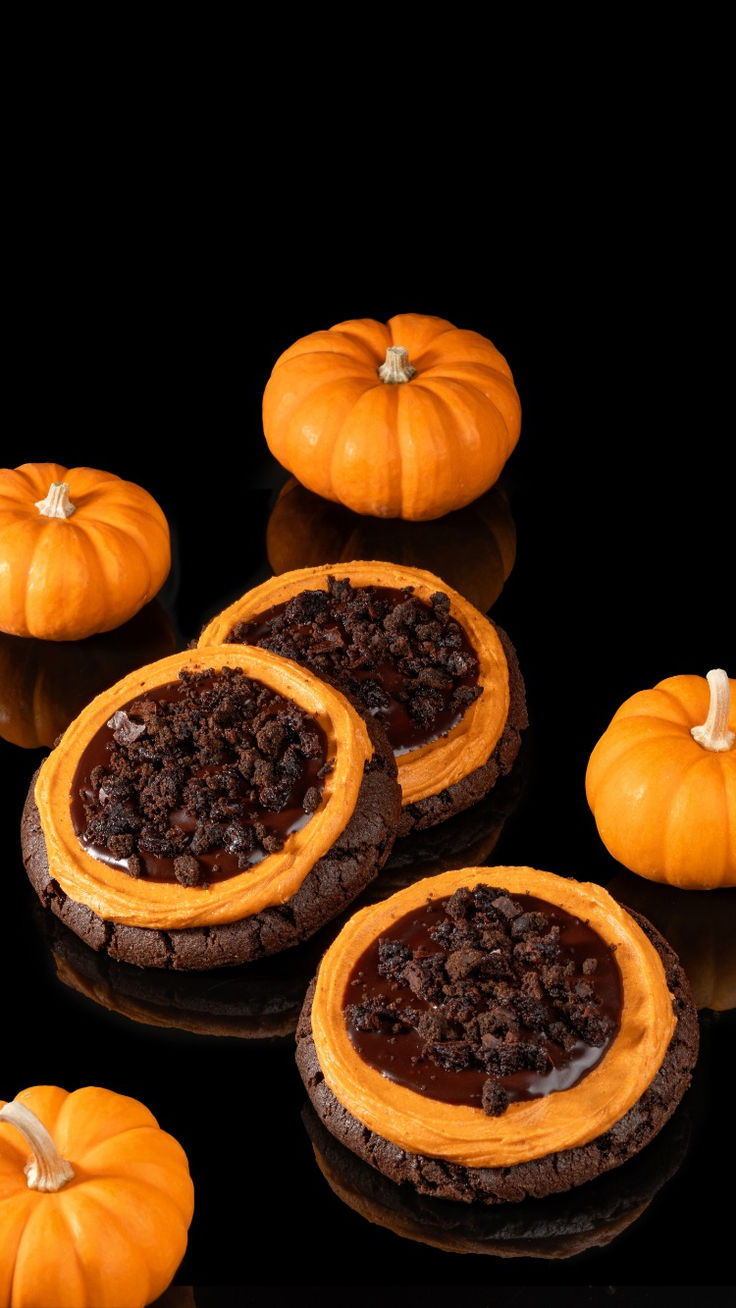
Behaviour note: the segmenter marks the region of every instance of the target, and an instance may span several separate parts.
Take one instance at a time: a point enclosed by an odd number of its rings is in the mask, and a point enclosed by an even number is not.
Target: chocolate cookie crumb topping
[[[352,587],[350,581],[329,576],[326,590],[304,590],[284,604],[277,605],[250,621],[237,623],[226,639],[230,642],[256,645],[292,659],[340,684],[386,727],[395,752],[401,753],[441,736],[451,729],[483,691],[478,684],[478,660],[461,625],[450,616],[450,597],[438,590],[427,603],[415,596],[412,587],[401,589],[376,586]]]
[[[358,960],[346,986],[345,1009],[350,1039],[364,1060],[387,1077],[431,1098],[481,1107],[488,1115],[501,1115],[513,1100],[528,1099],[573,1086],[598,1063],[619,1029],[622,998],[620,974],[611,948],[586,924],[556,906],[529,895],[510,896],[502,889],[480,884],[473,889],[462,887],[447,899],[432,901],[395,922],[389,933],[373,943]]]
[[[88,745],[80,760],[73,785],[72,816],[75,831],[90,853],[136,877],[146,876],[194,887],[231,876],[282,848],[287,834],[303,825],[319,807],[326,771],[326,737],[317,723],[297,705],[234,667],[219,670],[181,671],[178,681],[152,691],[118,709]]]

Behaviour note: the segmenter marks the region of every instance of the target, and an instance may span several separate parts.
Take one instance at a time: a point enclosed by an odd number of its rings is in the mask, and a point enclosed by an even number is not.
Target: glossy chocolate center
[[[178,681],[159,686],[122,705],[90,740],[79,761],[70,794],[72,827],[89,854],[134,876],[194,886],[227,879],[282,848],[288,835],[305,825],[320,804],[326,765],[327,739],[321,727],[296,704],[234,668],[181,673]]]
[[[350,1040],[363,1060],[390,1079],[432,1099],[484,1108],[488,1114],[498,1115],[514,1100],[527,1100],[574,1086],[600,1062],[619,1029],[622,1003],[621,975],[610,946],[586,923],[542,899],[482,885],[427,904],[401,917],[359,957],[348,979],[345,994],[345,1013]]]
[[[286,603],[275,605],[249,621],[236,624],[226,640],[256,645],[293,659],[341,684],[385,727],[395,753],[401,754],[442,737],[460,721],[464,712],[483,690],[478,684],[478,660],[463,627],[449,614],[449,597],[437,591],[427,603],[415,596],[411,587],[401,589],[378,586],[352,587],[348,580],[329,577],[327,590],[302,591]]]

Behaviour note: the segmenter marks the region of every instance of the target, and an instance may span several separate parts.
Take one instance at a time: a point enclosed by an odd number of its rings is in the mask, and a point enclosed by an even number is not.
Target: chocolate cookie
[[[667,1122],[689,1084],[698,1049],[697,1016],[686,978],[672,949],[646,919],[621,909],[604,890],[526,868],[475,868],[433,877],[355,915],[325,956],[305,1001],[297,1033],[297,1061],[313,1107],[332,1135],[393,1181],[409,1183],[423,1195],[488,1204],[548,1196],[587,1182],[637,1154]]]
[[[307,667],[345,690],[385,727],[397,757],[403,802],[399,835],[436,825],[480,800],[513,765],[527,721],[524,687],[514,649],[507,635],[437,576],[418,569],[381,562],[358,561],[335,567],[306,568],[277,576],[243,596],[206,626],[202,642],[242,643],[272,650]]]
[[[380,869],[393,844],[400,803],[394,757],[379,725],[363,719],[341,694],[293,664],[261,651],[232,648],[181,653],[137,671],[93,701],[72,724],[32,781],[22,818],[22,849],[27,872],[42,902],[94,949],[139,966],[198,970],[241,963],[286,949],[308,937],[343,910]]]

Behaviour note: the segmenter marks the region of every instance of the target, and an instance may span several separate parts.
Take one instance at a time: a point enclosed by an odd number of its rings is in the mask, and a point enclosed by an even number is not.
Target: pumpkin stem
[[[76,506],[70,501],[69,486],[67,482],[52,482],[45,499],[35,502],[35,506],[43,516],[65,519],[71,516],[76,510]]]
[[[13,1101],[0,1110],[0,1119],[8,1122],[19,1130],[27,1140],[33,1152],[33,1158],[24,1168],[29,1188],[45,1192],[56,1192],[75,1176],[71,1163],[61,1157],[51,1136],[37,1116],[23,1104]]]
[[[710,701],[708,713],[705,723],[691,728],[691,734],[697,743],[712,751],[723,752],[732,748],[736,739],[736,733],[728,729],[728,722],[730,707],[730,683],[726,672],[722,669],[715,669],[708,672],[707,679],[710,690]]]
[[[397,346],[389,346],[387,350],[385,362],[378,368],[378,375],[384,383],[393,384],[408,382],[415,375],[417,370],[409,361],[407,348]]]

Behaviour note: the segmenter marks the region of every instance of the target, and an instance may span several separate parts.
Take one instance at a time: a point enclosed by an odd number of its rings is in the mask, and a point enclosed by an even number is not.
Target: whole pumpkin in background
[[[143,1308],[169,1285],[184,1255],[195,1201],[185,1151],[173,1137],[161,1129],[151,1112],[138,1100],[98,1087],[85,1087],[70,1093],[56,1086],[36,1086],[22,1091],[9,1105],[0,1100],[0,1308]]]
[[[162,510],[147,490],[107,472],[84,467],[71,469],[52,463],[29,463],[15,469],[0,469],[0,630],[13,635],[51,640],[76,640],[115,628],[128,620],[159,592],[171,566],[169,527]]]
[[[605,887],[621,904],[646,916],[671,944],[676,951],[686,972],[698,1007],[722,1012],[736,1007],[736,888],[706,891],[686,890],[655,883],[624,871],[616,875]]]
[[[590,756],[586,777],[586,794],[602,840],[613,857],[639,876],[689,889],[707,889],[736,885],[736,685],[722,669],[714,669],[706,677],[676,675],[632,696],[620,707]]]
[[[0,634],[0,735],[11,743],[27,749],[53,745],[57,737],[92,698],[133,669],[175,652],[176,636],[167,613],[157,601],[152,601],[129,621],[113,631],[78,642],[51,642]]]
[[[264,434],[273,456],[309,489],[364,515],[415,520],[433,519],[470,503],[494,484],[520,436],[521,406],[508,363],[492,342],[475,331],[459,329],[443,318],[404,313],[383,324],[371,319],[350,320],[300,338],[278,358],[265,389],[263,403]]]
[[[487,611],[496,601],[514,565],[516,550],[516,532],[507,497],[498,484],[471,504],[445,516],[439,521],[415,522],[379,519],[361,515],[312,493],[292,477],[284,484],[268,521],[266,543],[269,563],[275,574],[324,563],[338,563],[362,559],[383,559],[437,573],[482,611]]]

